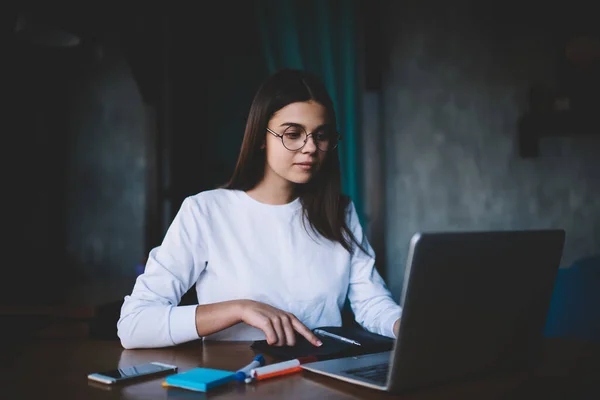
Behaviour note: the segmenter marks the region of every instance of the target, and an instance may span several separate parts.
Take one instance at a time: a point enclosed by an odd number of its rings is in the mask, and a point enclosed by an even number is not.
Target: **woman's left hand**
[[[394,323],[393,330],[394,334],[397,339],[399,332],[400,319],[399,319]]]

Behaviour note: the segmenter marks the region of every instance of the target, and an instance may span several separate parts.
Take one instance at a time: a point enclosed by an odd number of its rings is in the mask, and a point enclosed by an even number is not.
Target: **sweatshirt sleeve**
[[[391,294],[385,283],[375,267],[375,254],[362,230],[353,202],[349,206],[347,223],[354,236],[368,252],[364,253],[355,243],[351,262],[350,281],[348,295],[349,301],[357,322],[367,330],[389,337],[395,337],[393,330],[394,323],[401,317],[401,307],[392,299]]]
[[[162,347],[175,345],[199,338],[195,323],[195,315],[196,305],[178,306],[181,298],[197,281],[201,273],[205,269],[208,257],[201,230],[201,212],[194,198],[188,197],[183,202],[180,209],[168,229],[161,245],[150,251],[144,273],[137,278],[131,295],[125,297],[117,327],[122,346],[127,349]]]

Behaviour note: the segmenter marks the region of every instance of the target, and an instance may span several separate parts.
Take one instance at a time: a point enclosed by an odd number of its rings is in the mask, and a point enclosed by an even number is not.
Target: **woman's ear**
[[[263,151],[266,147],[266,143],[262,142],[264,143],[260,146],[261,151],[262,149]]]

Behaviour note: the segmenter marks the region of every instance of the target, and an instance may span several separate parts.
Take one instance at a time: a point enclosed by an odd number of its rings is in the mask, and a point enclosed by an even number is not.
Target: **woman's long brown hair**
[[[271,118],[276,112],[289,104],[297,102],[314,101],[325,107],[329,124],[336,128],[336,118],[333,103],[324,85],[316,76],[304,71],[287,69],[279,71],[272,75],[261,85],[254,98],[250,110],[241,149],[235,169],[231,178],[224,188],[246,191],[252,189],[263,179],[266,161],[265,152],[261,148],[267,133],[266,129]],[[337,148],[328,152],[320,169],[308,183],[297,185],[296,193],[300,198],[303,211],[313,230],[330,240],[338,242],[348,251],[352,252],[352,242],[366,252],[363,246],[353,235],[346,222],[346,211],[351,199],[341,193],[341,176],[338,152]]]

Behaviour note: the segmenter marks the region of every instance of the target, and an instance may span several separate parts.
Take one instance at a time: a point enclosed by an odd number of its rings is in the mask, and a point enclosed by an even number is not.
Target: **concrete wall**
[[[133,276],[136,264],[145,256],[145,226],[147,170],[147,136],[149,131],[143,102],[140,93],[127,62],[117,50],[106,49],[102,56],[83,73],[78,81],[77,89],[73,91],[69,113],[69,144],[68,153],[66,213],[67,223],[67,252],[83,274],[96,278]]]
[[[532,159],[519,158],[517,143],[517,122],[527,109],[527,93],[532,84],[540,82],[552,85],[555,75],[555,52],[548,25],[542,26],[535,10],[504,3],[501,9],[470,6],[467,2],[409,1],[405,2],[387,2],[382,11],[385,37],[389,47],[389,56],[383,70],[381,137],[384,164],[386,276],[394,295],[399,296],[410,237],[418,230],[463,230],[557,228],[566,228],[567,238],[562,265],[567,266],[576,258],[600,252],[600,136],[544,138],[541,142],[540,157]]]

